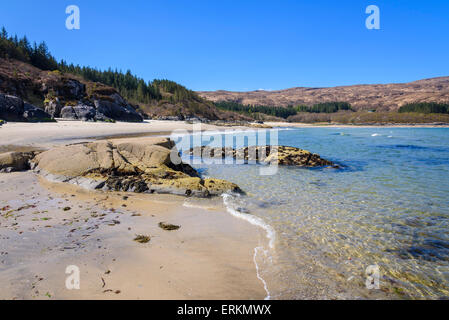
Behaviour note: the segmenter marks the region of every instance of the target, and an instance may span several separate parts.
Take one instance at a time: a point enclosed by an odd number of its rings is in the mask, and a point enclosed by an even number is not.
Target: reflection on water
[[[236,183],[247,192],[246,196],[238,200],[248,213],[260,217],[276,231],[276,245],[269,258],[259,257],[262,268],[261,275],[267,279],[268,287],[272,298],[441,298],[449,295],[449,128],[303,128],[279,132],[279,144],[303,148],[319,154],[325,158],[344,165],[344,169],[304,169],[289,167],[281,167],[275,176],[259,176],[258,165],[198,165],[204,175],[226,179]],[[381,290],[369,290],[365,288],[365,270],[370,265],[379,265],[381,273]]]

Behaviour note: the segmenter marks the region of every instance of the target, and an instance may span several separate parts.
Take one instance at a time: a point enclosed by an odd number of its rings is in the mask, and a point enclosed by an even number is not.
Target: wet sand
[[[257,277],[253,256],[255,247],[266,239],[261,230],[224,212],[224,208],[206,209],[183,207],[184,197],[127,193],[90,192],[72,185],[48,182],[30,172],[0,174],[0,282],[1,286],[0,299],[262,299],[267,296],[262,283]],[[80,270],[80,290],[68,290],[65,285],[66,277],[65,270],[68,265],[77,265]],[[166,231],[158,227],[159,222],[166,222],[181,226],[180,230]],[[149,235],[151,239],[146,245],[132,241],[137,234]]]

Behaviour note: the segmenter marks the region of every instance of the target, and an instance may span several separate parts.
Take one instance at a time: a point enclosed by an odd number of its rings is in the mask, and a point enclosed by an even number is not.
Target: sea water
[[[279,144],[306,149],[341,165],[341,169],[322,168],[314,169],[291,167],[280,167],[275,175],[260,175],[260,164],[194,164],[202,175],[229,180],[237,184],[247,193],[243,196],[227,195],[225,201],[230,211],[264,228],[269,238],[256,249],[254,258],[258,268],[258,277],[263,280],[269,298],[280,299],[411,298],[445,298],[449,296],[449,128],[394,128],[388,127],[348,128],[312,127],[314,128],[282,129],[278,132]],[[379,285],[374,288],[367,286],[368,266],[378,266]]]

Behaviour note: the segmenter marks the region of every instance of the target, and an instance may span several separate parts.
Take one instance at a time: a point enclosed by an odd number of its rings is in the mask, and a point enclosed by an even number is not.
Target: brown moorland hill
[[[396,111],[404,104],[416,102],[428,102],[449,103],[449,77],[439,77],[406,83],[388,84],[360,85],[331,87],[327,88],[315,88],[299,87],[282,90],[272,91],[265,91],[261,90],[245,92],[220,91],[202,91],[197,93],[202,97],[215,102],[220,101],[230,101],[244,104],[257,105],[283,106],[294,105],[312,105],[318,103],[338,101],[349,102],[355,110],[366,110],[375,109],[378,111]]]

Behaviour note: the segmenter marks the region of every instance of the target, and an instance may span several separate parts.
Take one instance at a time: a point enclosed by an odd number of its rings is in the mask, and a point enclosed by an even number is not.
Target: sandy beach
[[[148,120],[141,123],[133,123],[119,122],[115,123],[71,121],[62,121],[46,123],[29,123],[9,122],[0,127],[0,145],[10,145],[40,147],[46,148],[57,145],[72,143],[77,143],[90,140],[114,136],[168,136],[175,130],[183,130],[192,131],[194,126],[183,121],[166,121]],[[220,130],[225,128],[214,125],[201,124],[201,130]]]
[[[267,241],[264,231],[227,213],[220,199],[202,207],[185,205],[188,198],[180,196],[98,191],[88,191],[73,185],[49,182],[32,172],[0,173],[0,281],[2,288],[0,299],[264,299],[267,294],[258,275],[254,259],[254,248]],[[8,123],[0,128],[0,147],[2,151],[11,150],[48,148],[52,146],[85,141],[105,136],[132,135],[163,135],[175,129],[191,130],[192,126],[185,123],[159,121],[139,124],[121,123],[110,124],[62,121],[57,123],[40,124]],[[77,266],[80,271],[80,290],[68,290],[65,284],[67,276],[66,268],[71,265]],[[180,226],[180,230],[166,231],[157,226],[161,221]],[[148,243],[139,243],[133,240],[137,235],[146,235],[152,237]],[[213,126],[203,125],[203,129],[217,129]]]

